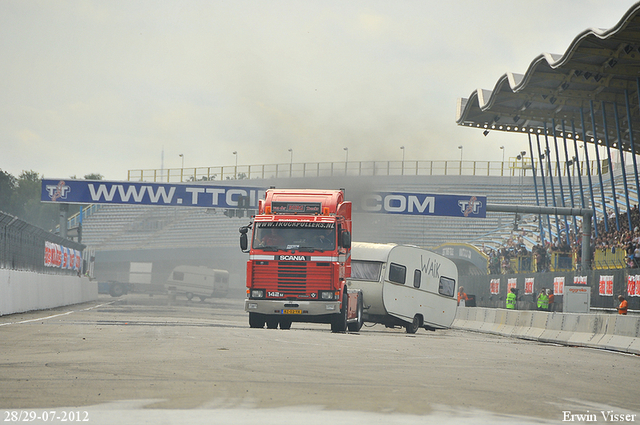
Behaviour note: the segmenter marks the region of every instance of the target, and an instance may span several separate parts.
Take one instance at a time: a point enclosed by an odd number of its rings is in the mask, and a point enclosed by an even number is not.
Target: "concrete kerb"
[[[596,335],[597,323],[596,325],[597,315],[589,315],[565,313],[566,318],[565,321],[565,330],[571,330],[572,333],[567,340],[566,343],[570,345],[585,346],[593,346],[593,340]]]
[[[607,349],[619,351],[629,352],[630,346],[638,336],[638,324],[634,317],[626,316],[608,316],[607,332],[606,337],[600,343],[600,345]],[[609,329],[614,329],[610,334]]]
[[[476,311],[464,311],[460,307],[452,327],[456,328],[538,341],[605,349],[636,354],[640,354],[640,316],[625,316],[590,314],[583,314],[531,311],[517,311],[502,309],[476,308],[472,307],[463,309]],[[468,320],[457,320],[466,316]]]
[[[518,322],[519,312],[514,310],[506,309],[504,310],[505,314],[505,323],[500,330],[502,335],[512,336],[516,329]]]
[[[498,310],[494,309],[482,309],[485,310],[484,319],[484,323],[481,324],[479,328],[480,331],[493,334],[498,334],[497,330],[500,326],[497,321],[498,319],[497,315]]]
[[[555,342],[553,343],[561,342],[560,336],[562,329],[563,320],[564,320],[563,314],[554,312],[550,313],[542,312],[548,315],[545,329],[538,339],[543,342]]]
[[[531,311],[532,316],[530,328],[524,330],[522,337],[525,339],[538,340],[545,330],[546,329],[549,313],[538,311]]]
[[[507,311],[503,309],[495,309],[495,317],[494,324],[492,328],[495,334],[510,336],[510,333],[508,332],[507,319]]]
[[[468,321],[469,316],[471,313],[471,309],[469,309],[458,307],[456,313],[453,323],[452,322],[452,327],[457,328],[455,327],[460,327],[464,328],[468,326]]]
[[[527,331],[531,328],[533,322],[534,312],[525,310],[525,311],[516,311],[517,322],[516,326],[513,331],[512,336],[522,338],[526,338]]]

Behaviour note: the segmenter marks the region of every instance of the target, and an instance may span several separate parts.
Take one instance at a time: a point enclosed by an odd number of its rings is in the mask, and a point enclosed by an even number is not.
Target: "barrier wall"
[[[605,349],[636,354],[640,354],[640,316],[546,312],[539,311],[495,309],[476,307],[458,307],[455,319],[451,328],[468,330],[505,336],[575,346]]]
[[[0,269],[0,316],[9,314],[46,309],[92,301],[98,298],[97,281],[91,281],[86,277],[65,275],[43,274],[34,272]]]

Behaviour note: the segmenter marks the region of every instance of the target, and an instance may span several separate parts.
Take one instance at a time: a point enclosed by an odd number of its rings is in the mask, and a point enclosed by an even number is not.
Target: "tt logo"
[[[461,210],[465,217],[469,216],[471,214],[478,214],[479,210],[482,206],[482,202],[477,200],[476,196],[472,196],[469,201],[458,201],[458,205],[460,206]]]
[[[60,181],[57,185],[47,185],[46,188],[48,194],[52,201],[55,201],[59,199],[66,199],[68,194],[72,189],[66,185],[64,181]]]

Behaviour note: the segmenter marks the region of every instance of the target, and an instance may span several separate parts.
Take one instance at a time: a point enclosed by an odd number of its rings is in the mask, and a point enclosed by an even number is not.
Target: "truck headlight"
[[[265,294],[265,290],[261,289],[251,289],[250,296],[250,298],[256,299],[257,298],[264,298]]]
[[[319,291],[319,299],[322,300],[334,300],[334,291]]]

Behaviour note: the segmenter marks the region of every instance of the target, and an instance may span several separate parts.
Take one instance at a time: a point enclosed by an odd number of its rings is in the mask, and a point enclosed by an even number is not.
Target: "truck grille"
[[[278,290],[287,294],[293,294],[300,295],[306,293],[307,281],[307,263],[303,262],[298,263],[296,262],[278,262],[278,275],[277,280]]]
[[[319,290],[326,290],[331,288],[332,278],[332,270],[331,263],[300,262],[292,261],[273,261],[268,264],[259,265],[253,262],[252,272],[253,276],[253,286],[266,289],[268,291],[277,291],[287,296],[296,296],[305,295],[317,292]]]

